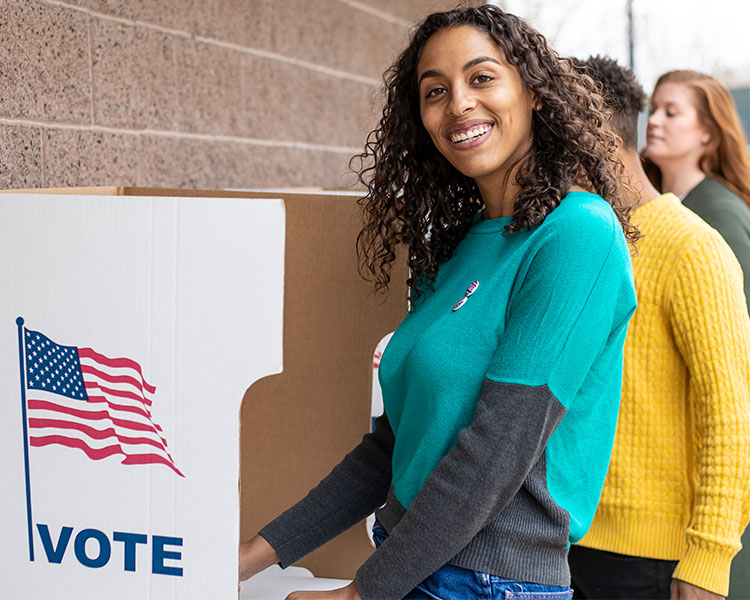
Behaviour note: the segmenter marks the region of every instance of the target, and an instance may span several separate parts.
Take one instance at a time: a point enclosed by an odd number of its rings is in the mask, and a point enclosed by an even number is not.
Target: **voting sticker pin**
[[[467,300],[467,296],[465,296],[459,300],[453,307],[452,311],[455,312],[465,304]]]
[[[470,296],[477,290],[479,286],[479,281],[475,281],[470,284],[465,293],[465,297],[469,297]]]

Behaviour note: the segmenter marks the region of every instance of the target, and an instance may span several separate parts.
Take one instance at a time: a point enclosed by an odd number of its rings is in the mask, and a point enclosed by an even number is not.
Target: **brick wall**
[[[405,42],[411,25],[431,10],[453,7],[453,0],[0,0],[0,189],[103,185],[124,185],[205,188],[273,186],[313,186],[340,187],[353,182],[345,174],[349,157],[361,148],[378,115],[381,74]]]

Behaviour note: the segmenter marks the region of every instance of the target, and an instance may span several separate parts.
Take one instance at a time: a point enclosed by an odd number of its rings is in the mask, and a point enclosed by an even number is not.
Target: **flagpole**
[[[29,462],[28,439],[27,416],[26,390],[25,371],[23,330],[24,320],[22,317],[17,317],[16,322],[18,327],[19,355],[21,390],[22,413],[23,429],[25,475],[27,514],[29,549],[29,553],[30,561],[34,561],[33,528],[32,523],[30,481]]]

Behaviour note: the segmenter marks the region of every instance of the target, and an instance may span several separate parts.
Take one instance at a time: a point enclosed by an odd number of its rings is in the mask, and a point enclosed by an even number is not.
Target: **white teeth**
[[[449,137],[453,143],[465,143],[473,140],[490,130],[491,126],[489,125],[483,125],[481,126],[464,132],[453,134]]]

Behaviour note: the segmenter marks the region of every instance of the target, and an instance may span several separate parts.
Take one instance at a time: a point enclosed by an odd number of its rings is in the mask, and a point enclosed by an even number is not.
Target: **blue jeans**
[[[404,600],[571,600],[573,593],[571,588],[517,581],[456,566],[446,564],[435,572],[405,596]],[[373,527],[373,541],[378,548],[388,536],[387,531],[376,521]]]

